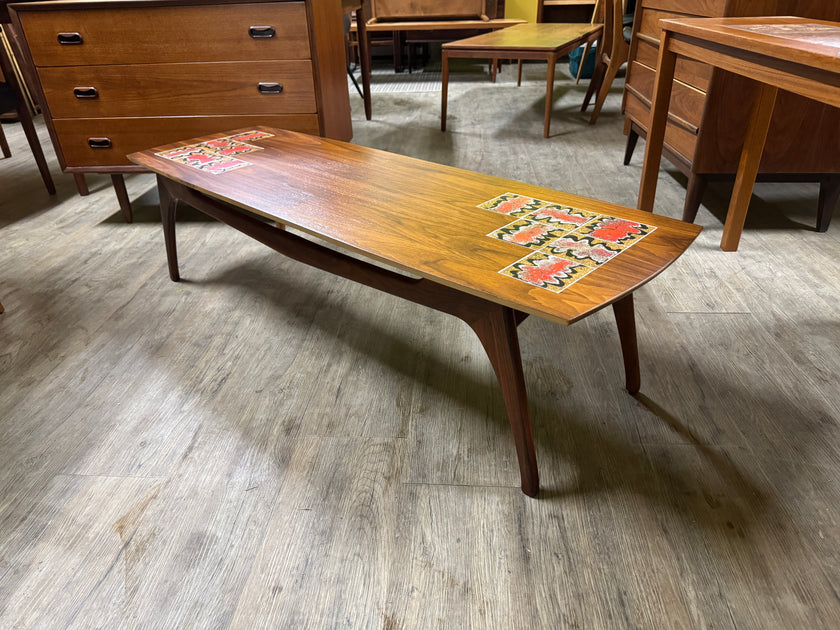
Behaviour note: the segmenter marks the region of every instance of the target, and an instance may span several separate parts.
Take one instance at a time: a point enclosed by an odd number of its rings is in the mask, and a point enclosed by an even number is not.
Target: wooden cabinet
[[[267,125],[345,140],[352,136],[340,0],[217,2],[181,0],[71,0],[64,2],[37,2],[10,4],[12,20],[18,27],[36,77],[51,135],[62,169],[73,172],[95,171],[118,172],[137,170],[124,156],[129,153],[177,140],[240,127]]]
[[[695,61],[678,59],[663,152],[666,157],[689,177],[684,217],[693,220],[707,181],[714,178],[735,178],[749,112],[742,104],[750,102],[754,84],[748,80]],[[769,15],[793,15],[838,21],[840,17],[840,2],[834,0],[677,0],[638,0],[623,103],[629,147],[624,161],[628,163],[637,137],[647,135],[651,100],[658,57],[660,36],[659,19],[684,17],[727,17]],[[821,181],[821,200],[832,198],[826,192],[840,185],[840,110],[783,91],[779,96],[759,172],[759,179],[782,181]]]
[[[591,21],[592,16],[596,2],[596,0],[538,0],[537,22],[553,22],[586,23]]]

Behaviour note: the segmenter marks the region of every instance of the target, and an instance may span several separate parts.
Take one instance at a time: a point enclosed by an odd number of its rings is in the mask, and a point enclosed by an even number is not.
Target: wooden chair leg
[[[11,152],[6,137],[2,128],[2,124],[0,124],[0,150],[2,150],[3,157],[7,158],[11,157]]]
[[[4,313],[4,308],[2,304],[2,302],[0,302],[0,314]]]
[[[38,137],[35,129],[33,120],[26,106],[21,102],[17,110],[19,119],[23,127],[24,132],[36,161],[42,179],[47,190],[50,195],[56,194],[56,190]]]
[[[599,90],[602,81],[606,70],[607,65],[603,60],[599,59],[596,63],[596,66],[591,79],[583,102],[581,108],[582,112],[586,111],[593,95]]]
[[[638,132],[634,129],[630,128],[627,134],[627,140],[623,164],[625,165],[629,165],[637,143],[639,136]]]
[[[816,229],[819,233],[827,231],[835,209],[840,198],[840,176],[834,175],[822,179],[820,183],[820,188]]]
[[[576,76],[576,84],[579,84],[580,80],[582,76],[585,64],[592,46],[592,42],[586,42],[584,46],[584,51],[578,69]]]
[[[367,24],[367,15],[365,2],[362,2],[360,7],[356,10],[357,30],[359,53],[359,64],[362,78],[363,98],[366,121],[372,119],[372,107],[370,87],[371,66],[370,45],[369,35],[366,28]]]
[[[622,61],[612,58],[605,70],[592,115],[588,124],[594,124],[598,118],[603,105],[608,95]]]

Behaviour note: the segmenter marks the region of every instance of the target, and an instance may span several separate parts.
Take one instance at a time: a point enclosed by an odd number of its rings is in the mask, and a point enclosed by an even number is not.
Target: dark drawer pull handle
[[[88,141],[90,148],[95,149],[104,149],[111,148],[112,144],[111,139],[107,138],[89,138]]]
[[[93,99],[98,98],[98,90],[94,87],[76,87],[73,91],[75,97],[79,99]]]
[[[261,38],[270,38],[274,37],[275,33],[275,29],[270,26],[251,26],[249,29],[249,34],[252,38],[256,39]]]
[[[278,94],[282,92],[283,88],[282,84],[269,82],[259,82],[258,85],[258,91],[263,94]]]
[[[78,45],[83,43],[83,39],[80,33],[76,32],[64,32],[58,34],[57,37],[59,44],[66,45]]]

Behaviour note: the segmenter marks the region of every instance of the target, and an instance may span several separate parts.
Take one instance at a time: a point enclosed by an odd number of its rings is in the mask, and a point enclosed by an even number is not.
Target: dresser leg
[[[80,196],[87,196],[89,193],[89,189],[85,177],[83,173],[73,173],[73,176],[77,191]]]
[[[692,223],[695,221],[708,181],[706,177],[692,172],[689,178],[686,195],[682,219],[685,222]]]
[[[816,230],[819,232],[826,232],[831,221],[834,210],[840,198],[840,176],[828,176],[820,181],[820,189]]]
[[[123,174],[115,173],[110,176],[124,219],[126,223],[133,223],[133,217],[131,205],[125,185]]]

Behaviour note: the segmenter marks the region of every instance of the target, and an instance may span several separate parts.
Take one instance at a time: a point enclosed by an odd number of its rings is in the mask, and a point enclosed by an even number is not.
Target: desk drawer
[[[698,136],[681,126],[672,123],[670,119],[667,124],[664,144],[672,153],[676,153],[684,159],[687,165],[693,161]],[[625,114],[647,133],[650,121],[650,105],[642,100],[635,94],[628,90],[626,94],[625,105]]]
[[[678,57],[675,70],[675,76],[678,80],[707,93],[713,71],[712,67],[704,63],[682,57]],[[636,55],[635,59],[642,64],[653,69],[657,68],[659,51],[658,44],[654,45],[640,39],[637,43]]]
[[[694,16],[703,17],[721,17],[725,15],[727,0],[642,0],[644,9],[657,9],[665,11],[679,12],[684,13],[691,12],[686,17]]]
[[[303,2],[279,2],[258,4],[235,4],[106,9],[37,11],[20,11],[19,16],[36,67],[113,64],[242,61],[254,59],[305,59],[311,56],[305,7]],[[267,31],[250,31],[251,27],[270,27],[275,30],[272,37],[262,37]],[[59,44],[59,33],[65,41],[73,41],[76,33],[82,41],[78,44]]]
[[[38,73],[53,118],[83,118],[147,116],[187,116],[231,113],[246,114],[317,113],[312,65],[309,60],[192,64],[172,64],[124,65],[40,68]]]
[[[318,117],[314,114],[281,115],[135,118],[75,119],[57,119],[53,121],[64,160],[62,167],[108,167],[130,165],[124,155],[137,151],[202,135],[240,128],[262,125],[317,135],[319,131]],[[100,139],[99,144],[105,144],[101,139],[108,139],[111,146],[92,149],[88,142],[92,139]]]

